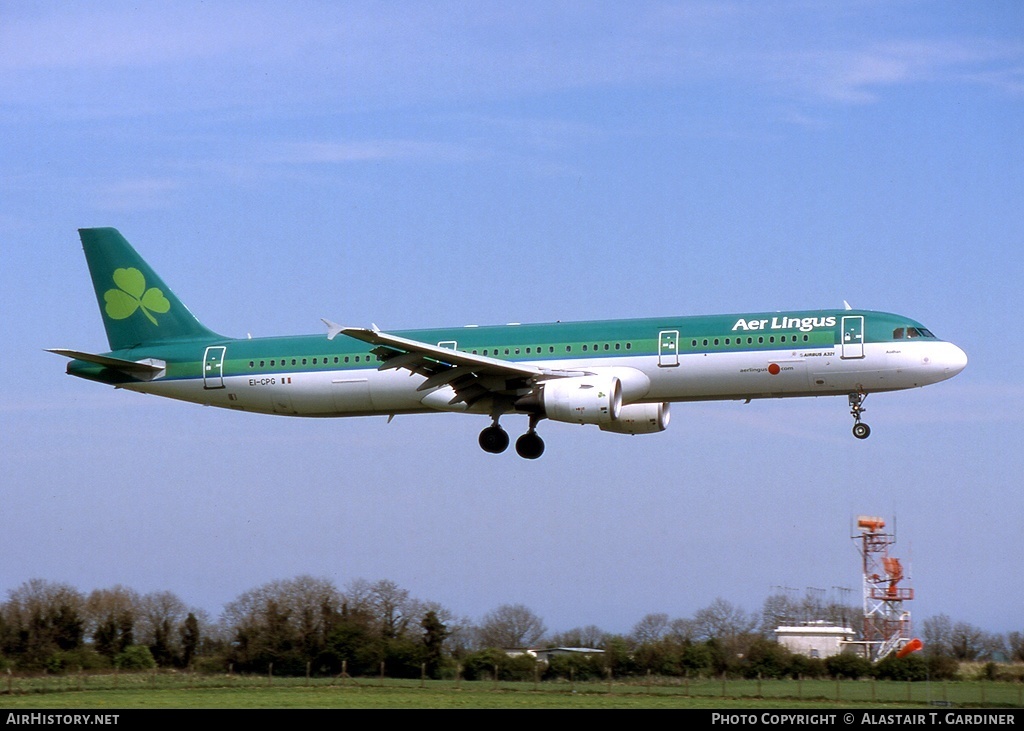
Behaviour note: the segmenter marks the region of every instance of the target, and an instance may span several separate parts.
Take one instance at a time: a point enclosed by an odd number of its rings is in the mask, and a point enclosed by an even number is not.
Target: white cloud
[[[989,39],[916,37],[884,26],[865,30],[867,12],[845,4],[764,6],[760,4],[690,2],[629,5],[592,3],[456,4],[443,6],[362,4],[151,4],[55,5],[45,12],[10,12],[0,27],[0,89],[10,101],[51,105],[57,111],[106,99],[126,109],[147,109],[160,100],[182,109],[208,108],[211,104],[244,108],[266,105],[286,113],[290,105],[328,104],[406,106],[425,101],[503,99],[558,90],[628,85],[675,87],[714,82],[722,93],[860,103],[875,101],[886,88],[929,81],[994,84],[1019,94],[1024,64],[1024,43]]]
[[[967,40],[950,41],[908,40],[871,44],[863,47],[815,52],[811,51],[783,57],[775,63],[776,72],[818,96],[838,102],[864,103],[877,101],[883,91],[888,88],[928,83],[989,83],[1001,85],[1006,92],[1019,91],[1020,69],[1024,61],[1024,45]]]
[[[172,203],[174,194],[182,187],[178,181],[169,179],[143,177],[145,178],[126,179],[96,186],[94,193],[96,206],[103,210],[122,212],[140,210],[149,210],[167,207]]]
[[[295,163],[319,163],[332,164],[384,160],[407,159],[449,159],[466,160],[478,155],[470,148],[452,144],[417,140],[385,139],[381,140],[294,142],[282,145],[278,162]]]

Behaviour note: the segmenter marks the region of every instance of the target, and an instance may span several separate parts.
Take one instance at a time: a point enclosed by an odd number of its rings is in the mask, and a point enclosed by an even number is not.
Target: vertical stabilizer
[[[221,337],[201,324],[115,228],[90,228],[79,230],[82,243],[111,350],[121,350],[149,342],[183,339],[217,339]]]

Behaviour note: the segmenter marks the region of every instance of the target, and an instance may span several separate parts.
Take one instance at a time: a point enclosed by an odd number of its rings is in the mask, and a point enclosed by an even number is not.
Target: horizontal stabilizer
[[[68,349],[47,349],[47,351],[70,358],[110,368],[148,380],[159,376],[166,368],[166,362],[154,359],[146,359],[138,361],[133,361]]]

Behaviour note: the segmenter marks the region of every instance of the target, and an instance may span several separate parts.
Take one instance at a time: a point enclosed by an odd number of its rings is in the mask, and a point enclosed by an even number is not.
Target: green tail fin
[[[116,351],[151,342],[186,339],[216,339],[221,337],[201,324],[115,228],[90,228],[79,231],[111,350]]]

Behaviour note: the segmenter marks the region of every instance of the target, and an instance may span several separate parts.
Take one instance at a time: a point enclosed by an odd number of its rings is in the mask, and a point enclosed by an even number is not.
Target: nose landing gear
[[[871,430],[869,426],[861,421],[861,416],[864,411],[863,402],[866,400],[867,394],[862,392],[858,392],[849,394],[849,401],[851,412],[855,422],[852,431],[853,435],[857,438],[863,440],[870,436]]]

